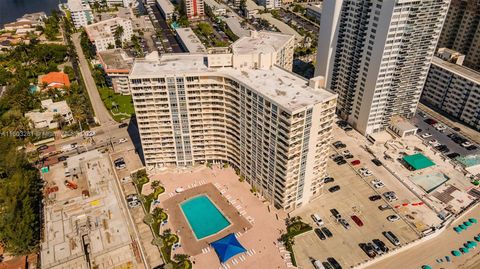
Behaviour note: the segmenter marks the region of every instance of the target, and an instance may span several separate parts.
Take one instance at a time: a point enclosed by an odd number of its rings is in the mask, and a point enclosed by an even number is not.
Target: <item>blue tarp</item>
[[[215,250],[218,256],[221,263],[225,263],[227,261],[232,257],[240,253],[246,252],[246,250],[240,243],[236,238],[234,234],[232,233],[212,243],[211,244],[211,245]]]

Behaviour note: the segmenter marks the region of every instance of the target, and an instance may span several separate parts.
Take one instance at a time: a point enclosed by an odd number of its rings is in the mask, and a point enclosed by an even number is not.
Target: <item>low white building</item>
[[[173,19],[172,18],[172,17],[175,11],[175,8],[173,4],[168,0],[156,0],[156,5],[159,9],[163,17],[167,20]]]
[[[128,7],[132,5],[135,1],[136,0],[106,0],[106,3],[109,7],[118,6]],[[98,2],[102,4],[105,1],[99,0],[89,0],[90,3]]]
[[[53,102],[53,99],[49,99],[41,101],[42,111],[32,111],[25,113],[25,117],[29,118],[32,122],[35,128],[44,128],[53,129],[58,128],[58,123],[55,119],[55,115],[58,114],[62,115],[64,120],[67,124],[71,124],[73,121],[73,117],[72,112],[66,101]]]
[[[224,5],[219,3],[215,0],[205,0],[205,5],[207,5],[212,11],[215,16],[225,16],[227,13],[227,11]]]
[[[417,133],[418,128],[401,116],[396,115],[391,118],[391,119],[388,131],[394,132],[393,133],[401,138],[414,135]]]
[[[71,19],[73,23],[75,28],[80,28],[90,24],[93,22],[93,14],[91,9],[87,1],[85,0],[68,0],[67,5],[68,10],[70,13]]]
[[[177,38],[180,44],[187,52],[194,53],[205,53],[207,50],[205,46],[203,45],[201,41],[196,35],[191,28],[177,28],[176,30],[177,34]]]
[[[104,51],[111,47],[116,48],[115,35],[116,30],[120,27],[122,27],[123,31],[120,37],[122,42],[129,42],[133,34],[133,29],[131,20],[117,17],[86,26],[85,27],[86,32],[90,40],[95,46],[97,52]]]
[[[441,48],[433,59],[424,87],[421,98],[422,102],[448,114],[479,130],[480,130],[480,72],[473,70],[462,65],[465,56],[453,50]]]
[[[98,53],[99,59],[107,76],[107,80],[111,85],[115,92],[125,95],[129,95],[130,91],[128,77],[130,71],[133,64],[133,58],[128,55],[121,49],[112,49],[110,50],[106,50]]]

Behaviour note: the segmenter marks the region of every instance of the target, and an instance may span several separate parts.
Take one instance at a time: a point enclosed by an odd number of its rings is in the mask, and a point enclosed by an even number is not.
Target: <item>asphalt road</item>
[[[94,112],[97,122],[101,125],[112,125],[117,124],[113,119],[108,111],[104,105],[103,101],[101,99],[94,80],[91,73],[89,66],[82,49],[80,43],[80,33],[76,33],[72,35],[72,40],[76,50],[79,60],[79,65],[83,78]]]

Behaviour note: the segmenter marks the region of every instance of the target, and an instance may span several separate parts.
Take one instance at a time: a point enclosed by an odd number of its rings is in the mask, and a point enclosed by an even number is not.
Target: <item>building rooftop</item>
[[[49,88],[57,88],[70,87],[70,82],[67,74],[66,74],[62,72],[51,72],[47,74],[39,77],[39,83],[41,84],[45,83]]]
[[[214,0],[205,0],[204,2],[213,9],[216,10],[221,9],[225,9],[225,6],[221,4]]]
[[[461,65],[459,65],[445,61],[438,57],[434,56],[432,62],[432,64],[444,69],[445,69],[453,73],[463,77],[477,84],[480,84],[480,72],[478,72]]]
[[[306,7],[306,8],[311,10],[313,11],[321,14],[322,12],[322,4],[308,4]]]
[[[240,23],[237,17],[231,16],[229,17],[224,19],[228,26],[235,35],[239,37],[248,36],[250,36],[250,31],[243,28]]]
[[[170,14],[174,12],[175,10],[175,8],[173,4],[168,0],[156,0],[157,4],[158,4],[165,14]]]
[[[118,25],[120,21],[125,21],[123,22],[130,21],[130,20],[117,17],[113,18],[96,23],[85,26],[85,29],[89,38],[91,41],[103,38],[108,38],[113,36],[114,34],[112,30],[111,30],[114,26]]]
[[[264,53],[277,51],[287,42],[292,39],[293,39],[293,35],[289,35],[275,32],[266,32],[262,31],[258,32],[252,30],[250,36],[246,36],[242,37],[232,44],[231,47],[234,54],[242,54],[257,53],[262,52]]]
[[[87,4],[84,5],[82,2],[82,0],[68,0],[67,4],[68,8],[71,12],[82,11],[87,10],[91,10],[90,6]]]
[[[109,50],[98,52],[99,58],[106,72],[129,73],[130,70],[133,64],[133,57],[131,57],[122,49],[113,49]]]
[[[202,53],[207,51],[205,47],[202,43],[201,41],[196,35],[191,28],[177,28],[176,31],[178,36],[181,40],[187,51],[193,53]]]
[[[330,99],[334,98],[335,94],[331,93],[326,90],[309,86],[309,81],[293,73],[276,66],[266,69],[243,69],[231,67],[220,67],[216,68],[208,67],[206,62],[207,54],[165,54],[156,60],[136,60],[130,74],[130,78],[144,78],[168,76],[180,76],[183,74],[190,76],[197,74],[200,75],[222,75],[238,81],[246,85],[274,101],[286,110],[292,111]]]
[[[390,121],[390,125],[394,127],[402,132],[414,130],[418,129],[418,128],[403,117],[402,117],[398,115],[395,115],[391,117]]]

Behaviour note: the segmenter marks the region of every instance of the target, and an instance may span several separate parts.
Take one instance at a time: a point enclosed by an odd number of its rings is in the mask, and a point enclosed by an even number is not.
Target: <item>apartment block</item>
[[[74,27],[78,29],[87,25],[91,24],[93,21],[93,14],[91,9],[87,1],[85,0],[68,0],[67,5],[68,10],[70,13],[71,19],[74,25]]]
[[[257,0],[257,4],[264,7],[268,9],[276,9],[281,7],[282,3],[282,1],[280,0]]]
[[[133,57],[129,55],[122,49],[112,49],[99,52],[98,55],[99,60],[107,76],[106,79],[109,86],[113,87],[114,91],[123,95],[129,95],[130,93],[129,83],[128,76],[130,71],[133,64]]]
[[[389,125],[390,119],[394,114],[409,118],[414,115],[447,11],[449,0],[399,0],[395,1],[373,0],[327,0],[323,2],[317,61],[316,74],[326,77],[327,89],[339,94],[337,113],[364,135],[383,130]]]
[[[85,25],[85,29],[90,41],[94,44],[97,52],[104,51],[112,48],[116,48],[116,31],[118,30],[120,34],[119,37],[122,43],[130,41],[133,34],[132,24],[131,20],[117,17],[86,26]]]
[[[271,57],[273,62],[277,65],[288,70],[292,70],[295,41],[295,36],[275,32],[259,31],[250,31],[250,36],[243,36],[231,45],[232,53],[240,55],[245,54],[252,55],[256,55],[256,57]]]
[[[480,1],[476,0],[452,0],[448,12],[445,22],[438,44],[437,48],[448,48],[459,52],[465,55],[464,65],[475,70],[480,71]]]
[[[422,96],[422,101],[428,105],[444,112],[460,120],[478,130],[480,130],[480,72],[471,69],[462,65],[465,58],[465,56],[457,52],[448,49],[440,48],[437,57],[433,58],[432,64],[426,81]]]
[[[309,202],[312,198],[320,195],[326,173],[326,165],[336,104],[336,95],[323,89],[324,78],[318,77],[307,80],[276,65],[272,50],[263,54],[251,53],[255,46],[243,53],[195,54],[165,54],[156,59],[144,60],[136,59],[129,78],[146,165],[152,168],[175,166],[188,166],[207,163],[230,163],[245,179],[278,208],[291,210]]]
[[[186,14],[189,19],[197,19],[202,17],[205,15],[204,10],[204,0],[186,0],[182,1],[185,6],[185,8]]]

